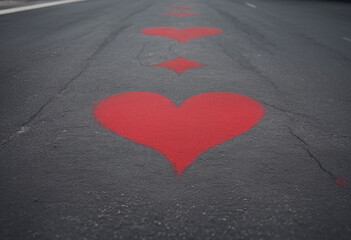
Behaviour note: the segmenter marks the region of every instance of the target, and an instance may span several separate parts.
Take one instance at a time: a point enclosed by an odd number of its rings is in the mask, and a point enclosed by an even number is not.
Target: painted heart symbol
[[[192,6],[172,6],[168,8],[172,9],[181,10],[190,9],[194,7]]]
[[[122,136],[138,143],[143,144],[161,152],[171,163],[174,167],[176,173],[181,174],[186,167],[196,159],[196,157],[210,148],[234,137],[248,130],[256,124],[264,114],[264,107],[256,101],[248,97],[238,94],[226,92],[215,92],[203,93],[189,98],[178,106],[174,105],[172,101],[162,95],[149,92],[125,92],[108,97],[99,102],[94,109],[94,115],[98,122],[108,129]]]
[[[141,33],[148,35],[166,37],[176,40],[181,43],[183,43],[189,40],[196,38],[215,35],[222,33],[222,30],[218,28],[208,27],[191,27],[183,29],[180,29],[172,27],[152,27],[150,28],[143,29],[142,28]]]
[[[199,15],[199,13],[162,13],[162,15],[169,16],[183,17],[192,16]]]

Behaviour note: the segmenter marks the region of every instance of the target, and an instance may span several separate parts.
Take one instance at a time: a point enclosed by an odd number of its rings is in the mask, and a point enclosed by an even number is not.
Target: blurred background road
[[[346,1],[260,0],[195,0],[191,1],[157,0],[89,0],[8,14],[0,15],[0,239],[254,239],[351,239],[351,124],[351,5]],[[206,92],[230,92],[242,94],[258,101],[265,107],[265,116],[252,129],[201,154],[180,176],[176,175],[167,159],[157,151],[124,138],[99,125],[92,114],[94,106],[101,100],[114,94],[131,91],[147,91],[161,94],[178,104],[191,97]],[[221,28],[222,34],[194,39],[182,44],[172,39],[141,34],[142,29],[159,26],[183,28],[199,26]],[[178,74],[166,68],[152,66],[179,56],[205,64]],[[181,18],[161,14],[171,12],[194,13],[200,14]],[[170,9],[171,6],[193,6],[185,10]],[[0,8],[6,8],[4,2],[0,0]],[[37,4],[25,2],[15,6]]]

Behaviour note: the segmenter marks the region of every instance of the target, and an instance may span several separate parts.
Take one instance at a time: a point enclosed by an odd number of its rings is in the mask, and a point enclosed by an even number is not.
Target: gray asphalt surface
[[[180,12],[197,12],[201,15],[182,18],[160,15],[165,12],[177,12],[167,7],[189,5],[188,1],[155,0],[89,0],[84,2],[69,4],[0,16],[0,226],[0,239],[313,239],[351,239],[351,193],[349,185],[345,187],[335,183],[335,178],[343,178],[348,185],[351,180],[351,5],[340,1],[250,0],[251,6],[240,0],[195,0],[191,2],[194,8]],[[92,114],[93,107],[100,100],[111,95],[128,91],[148,91],[162,94],[178,104],[190,97],[204,92],[219,91],[235,92],[251,97],[265,106],[266,113],[259,123],[249,131],[203,153],[179,178],[175,175],[167,159],[156,151],[117,135],[97,124]],[[202,26],[222,28],[223,34],[199,38],[180,44],[171,39],[139,34],[140,29],[157,26],[187,27]],[[180,56],[206,64],[178,75],[172,71],[151,65]]]

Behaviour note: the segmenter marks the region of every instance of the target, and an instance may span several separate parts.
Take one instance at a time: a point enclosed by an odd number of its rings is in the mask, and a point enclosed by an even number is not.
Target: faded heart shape
[[[208,27],[191,27],[183,29],[180,29],[172,27],[153,27],[149,28],[141,29],[141,33],[148,35],[167,37],[176,40],[181,43],[183,43],[189,40],[196,38],[215,35],[222,33],[222,30],[218,28]]]
[[[199,15],[199,13],[164,13],[161,15],[170,16],[183,17],[192,16]]]
[[[190,9],[194,7],[192,6],[172,6],[168,8],[173,9],[179,10]]]
[[[146,145],[161,152],[171,163],[178,174],[181,174],[186,167],[196,159],[196,157],[210,148],[234,137],[248,130],[256,124],[264,114],[264,107],[256,101],[248,97],[238,94],[227,92],[213,92],[203,93],[189,98],[178,106],[174,105],[172,101],[160,94],[149,92],[125,92],[108,97],[99,102],[95,107],[94,111],[94,115],[98,122],[108,129],[122,136],[138,143]]]

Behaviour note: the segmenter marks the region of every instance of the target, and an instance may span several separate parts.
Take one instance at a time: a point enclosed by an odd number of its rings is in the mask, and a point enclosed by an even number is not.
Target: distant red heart
[[[159,94],[148,92],[126,92],[107,97],[97,104],[94,110],[94,115],[98,122],[108,129],[122,136],[138,143],[146,145],[161,152],[172,164],[178,174],[181,174],[186,167],[196,159],[196,157],[210,148],[234,137],[248,130],[257,123],[264,114],[264,107],[251,98],[238,94],[226,92],[212,92],[200,94],[192,97],[186,100],[179,106],[174,105],[169,99]]]
[[[183,17],[192,16],[199,15],[199,13],[164,13],[161,15],[170,16]]]
[[[168,8],[173,9],[179,10],[190,9],[194,7],[192,6],[172,6]]]
[[[150,27],[152,28],[148,28],[141,30],[141,33],[148,35],[167,37],[176,40],[181,43],[183,43],[189,40],[196,38],[215,35],[222,33],[222,30],[218,28],[208,27],[191,27],[183,29],[180,29],[172,27]]]

